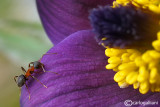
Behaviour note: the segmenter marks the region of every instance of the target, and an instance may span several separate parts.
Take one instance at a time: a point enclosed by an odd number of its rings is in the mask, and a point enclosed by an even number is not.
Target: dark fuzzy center
[[[141,48],[145,49],[147,46],[147,48],[151,48],[151,42],[157,38],[157,36],[156,36],[159,29],[159,25],[158,20],[159,22],[157,15],[151,14],[151,12],[145,10],[137,9],[133,6],[131,5],[129,5],[124,7],[122,6],[118,6],[120,7],[113,8],[109,6],[103,7],[101,7],[97,9],[93,9],[93,11],[91,11],[90,17],[89,17],[95,33],[96,33],[96,38],[98,41],[98,42],[102,43],[106,46],[120,48]],[[106,40],[102,40],[102,38],[107,38]]]

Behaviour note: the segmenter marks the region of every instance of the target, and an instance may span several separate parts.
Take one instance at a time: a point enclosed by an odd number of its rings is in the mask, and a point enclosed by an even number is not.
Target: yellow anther
[[[107,48],[105,51],[106,56],[112,57],[113,56],[119,56],[126,51],[122,49],[119,49]]]
[[[139,4],[141,3],[137,4],[137,2],[132,1],[132,4],[137,7],[141,7],[140,6]]]
[[[119,65],[118,69],[121,70],[136,70],[137,68],[137,67],[134,62],[129,62],[131,63],[124,63],[120,65]]]
[[[139,72],[131,72],[127,75],[126,80],[126,81],[128,84],[132,84],[136,82],[137,81],[138,73]]]
[[[157,86],[155,89],[156,92],[160,92],[160,86]]]
[[[112,54],[116,55],[116,56],[120,55],[125,52],[125,49],[117,49],[111,48]]]
[[[109,57],[113,56],[113,55],[110,48],[107,48],[105,51],[105,55]]]
[[[150,76],[150,80],[149,81],[151,84],[156,83],[158,76],[159,75],[158,72],[157,68],[153,68],[152,70],[151,68]]]
[[[149,62],[153,60],[153,59],[149,54],[149,52],[147,52],[142,55],[142,59],[146,62]]]
[[[158,51],[160,51],[160,40],[157,40],[152,42],[152,46]]]
[[[129,71],[120,71],[116,73],[114,77],[114,80],[117,82],[119,82],[123,80],[123,78],[124,80]]]
[[[121,62],[121,61],[120,57],[111,57],[108,59],[108,63],[115,64],[120,64]]]
[[[160,32],[158,32],[157,35],[157,39],[160,40]]]
[[[160,58],[160,53],[154,50],[150,51],[149,50],[149,55],[153,58],[158,59],[156,58]]]
[[[102,46],[106,48],[107,48],[107,45],[106,47],[104,43],[101,43]]]
[[[140,57],[140,53],[134,53],[128,58],[132,61],[134,61],[139,55]]]
[[[139,72],[138,79],[137,77],[138,82],[142,82],[146,81],[149,77],[149,73],[147,69],[144,67],[140,67]]]
[[[119,4],[125,5],[130,1],[126,0],[117,0],[115,1]]]
[[[141,66],[139,70],[139,74],[143,75],[147,72],[148,72],[145,66]]]
[[[134,49],[127,49],[127,52],[130,53],[137,53],[138,51]]]
[[[147,79],[142,75],[138,75],[137,81],[139,82],[143,82]]]
[[[146,0],[137,0],[137,4],[138,3],[143,5],[148,3],[150,1]]]
[[[106,40],[108,39],[104,37],[103,39],[102,37],[102,40]]]
[[[155,60],[156,61],[151,61],[148,66],[149,69],[151,69],[159,66],[158,65],[159,62]]]
[[[145,82],[140,83],[140,87],[139,90],[142,94],[146,94],[149,90],[149,83],[147,81]]]
[[[129,86],[129,83],[128,85],[124,79],[123,81],[119,82],[118,83],[119,87],[121,88],[125,88]]]
[[[146,94],[149,90],[149,88],[143,90],[139,88],[139,92],[142,94]]]
[[[129,56],[132,54],[128,53],[124,53],[124,55],[123,53],[121,57],[123,62],[129,62],[130,61]]]
[[[135,60],[136,65],[139,66],[143,66],[147,64],[142,60],[142,57],[137,57]]]
[[[113,69],[117,67],[119,65],[117,64],[108,64],[107,66],[106,64],[106,69]]]
[[[135,89],[138,89],[140,85],[140,83],[139,82],[135,82],[133,85],[134,90]]]
[[[158,6],[154,5],[149,5],[149,9],[155,13],[160,14],[160,8]]]
[[[117,67],[112,69],[114,70],[113,71],[117,72],[118,71],[119,71]]]
[[[149,89],[149,84],[146,80],[144,83],[143,81],[140,85],[140,88],[143,90],[147,89],[148,87]]]

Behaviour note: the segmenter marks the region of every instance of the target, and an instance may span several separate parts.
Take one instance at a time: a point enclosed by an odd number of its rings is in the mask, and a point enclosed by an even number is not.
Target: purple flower
[[[84,107],[95,107],[118,106],[124,106],[124,100],[141,101],[160,101],[159,97],[160,93],[150,93],[143,95],[138,92],[138,90],[133,90],[133,88],[129,87],[125,89],[121,89],[113,79],[115,72],[104,69],[107,62],[107,58],[104,53],[106,49],[101,46],[99,46],[94,38],[95,35],[92,33],[88,18],[88,11],[93,8],[99,5],[104,5],[108,4],[112,2],[112,0],[49,0],[37,0],[37,4],[40,16],[45,29],[50,39],[55,45],[47,53],[56,53],[58,54],[46,55],[44,56],[41,61],[44,65],[46,71],[58,72],[58,75],[48,72],[34,75],[49,88],[45,88],[35,80],[32,79],[28,80],[27,84],[31,95],[31,100],[28,99],[28,93],[26,87],[22,87],[22,91],[20,101],[21,107],[75,107],[79,106]]]
[[[60,0],[62,1],[54,0],[37,0],[37,4],[38,10],[40,14],[41,19],[45,29],[50,39],[54,44],[55,45],[71,34],[77,31],[91,28],[90,23],[88,18],[89,12],[89,10],[98,6],[98,5],[102,5],[111,4],[113,0]]]

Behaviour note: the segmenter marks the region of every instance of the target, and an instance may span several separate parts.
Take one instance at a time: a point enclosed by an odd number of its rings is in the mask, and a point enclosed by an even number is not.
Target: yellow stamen
[[[119,82],[118,83],[119,87],[121,88],[125,88],[129,86],[124,79],[123,81]]]
[[[108,62],[114,64],[119,63],[120,65],[121,61],[120,57],[112,57],[108,59]]]
[[[160,14],[160,7],[159,7],[155,5],[149,5],[149,9],[154,12],[158,14]]]
[[[120,71],[115,74],[114,79],[116,82],[120,82],[120,81],[124,80],[129,72],[128,70],[124,71]]]
[[[152,46],[158,51],[160,51],[160,40],[157,40],[152,42]]]
[[[117,66],[119,65],[117,64],[108,64],[107,66],[106,64],[106,69],[113,69]]]
[[[131,72],[127,75],[126,80],[126,82],[129,84],[133,84],[137,82],[138,72],[137,72],[133,71],[135,72]]]
[[[135,82],[133,85],[134,90],[135,89],[138,89],[140,85],[140,83],[139,82]]]
[[[131,63],[126,63],[122,64],[117,68],[120,70],[136,70],[137,69],[135,63],[133,62],[129,62]]]
[[[160,92],[160,46],[160,32],[158,32],[157,35],[157,40],[154,40],[151,45],[152,45],[153,48],[149,50],[141,51],[143,50],[131,49],[118,49],[106,47],[107,48],[105,51],[106,56],[109,57],[108,61],[108,65],[106,65],[106,69],[112,69],[117,72],[116,73],[114,77],[114,79],[118,84],[120,88],[125,88],[129,86],[129,85],[133,85],[134,90],[139,88],[139,92],[143,94],[145,94],[149,91],[156,92]],[[116,7],[118,7],[120,5],[125,6],[129,3],[131,3],[137,8],[145,9],[146,11],[148,8],[148,11],[159,15],[160,13],[160,0],[117,0],[113,2],[113,8]],[[106,38],[101,39],[104,40],[106,40]]]
[[[156,81],[157,81],[159,76],[157,68],[153,68],[153,70],[152,68],[150,74],[150,78],[149,82],[152,84],[156,83]]]

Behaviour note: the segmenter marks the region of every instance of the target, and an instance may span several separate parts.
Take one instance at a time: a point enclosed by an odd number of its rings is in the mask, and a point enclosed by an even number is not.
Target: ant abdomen
[[[19,77],[18,75],[17,83],[18,87],[22,87],[25,83],[26,82],[26,78],[22,73]]]

